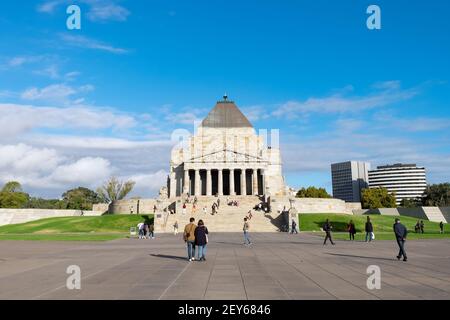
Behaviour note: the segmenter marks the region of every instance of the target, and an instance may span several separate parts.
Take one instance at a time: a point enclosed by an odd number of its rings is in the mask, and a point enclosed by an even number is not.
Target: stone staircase
[[[173,232],[173,226],[176,221],[178,222],[179,232],[183,231],[184,227],[189,221],[190,217],[194,217],[197,223],[199,219],[202,219],[210,232],[242,232],[243,222],[244,217],[248,216],[248,211],[252,210],[252,217],[250,221],[250,232],[277,232],[283,223],[281,218],[277,212],[265,215],[262,211],[255,211],[253,208],[262,201],[256,196],[239,197],[241,196],[229,197],[230,200],[237,200],[240,206],[228,206],[226,203],[227,196],[220,197],[220,206],[217,213],[214,215],[211,214],[211,207],[213,202],[217,201],[217,197],[202,197],[198,199],[195,214],[192,210],[192,204],[187,204],[186,213],[184,216],[180,207],[175,214],[168,214],[161,225],[155,225],[155,231],[160,232]],[[203,207],[206,207],[207,213],[202,212]]]

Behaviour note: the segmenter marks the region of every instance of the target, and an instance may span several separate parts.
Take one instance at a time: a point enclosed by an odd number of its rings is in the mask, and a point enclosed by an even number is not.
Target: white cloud
[[[70,35],[65,33],[60,35],[60,39],[64,41],[65,44],[72,46],[86,49],[90,49],[104,51],[111,53],[118,54],[123,54],[128,53],[128,50],[121,48],[115,47],[97,40],[78,35]]]
[[[56,102],[67,102],[69,98],[77,93],[77,91],[75,88],[68,86],[64,84],[53,84],[55,85],[50,85],[41,89],[35,87],[27,89],[21,94],[21,98],[25,100],[29,100],[33,101],[38,100]]]
[[[53,0],[51,1],[47,1],[37,6],[37,10],[38,12],[47,13],[53,13],[58,5],[62,4],[65,1],[57,0]]]
[[[112,172],[111,164],[108,160],[98,157],[87,157],[78,160],[72,163],[61,165],[55,168],[51,175],[47,178],[51,181],[62,185],[72,184],[90,185],[88,186],[96,185],[100,185],[102,181],[111,176]]]
[[[400,90],[398,81],[388,81],[390,82],[379,83],[376,85],[377,89],[383,89],[365,96],[345,96],[340,93],[320,98],[309,98],[304,101],[289,101],[281,105],[273,112],[274,116],[291,118],[310,113],[335,113],[356,112],[381,107],[408,100],[414,97],[418,93],[416,89]]]
[[[88,18],[92,21],[106,21],[110,20],[117,21],[126,21],[130,13],[127,9],[121,6],[114,3],[109,3],[106,1],[86,1],[91,3],[91,8],[87,15]]]
[[[38,107],[30,105],[4,104],[0,104],[0,139],[8,139],[30,131],[34,129],[45,128],[53,129],[58,128],[63,128],[67,130],[74,129],[91,129],[91,130],[108,128],[119,129],[123,129],[135,126],[137,122],[133,116],[128,115],[117,112],[111,109],[85,106],[73,106],[64,108],[52,107]]]

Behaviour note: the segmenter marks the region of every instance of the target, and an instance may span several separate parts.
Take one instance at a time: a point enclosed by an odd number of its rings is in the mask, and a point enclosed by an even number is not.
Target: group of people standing
[[[138,234],[138,238],[141,239],[153,239],[155,238],[154,233],[154,224],[152,223],[145,222],[141,222],[137,224]]]

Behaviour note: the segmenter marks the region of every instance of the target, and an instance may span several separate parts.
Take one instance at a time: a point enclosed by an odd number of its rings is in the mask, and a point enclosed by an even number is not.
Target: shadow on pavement
[[[156,254],[150,254],[150,256],[154,256],[155,257],[171,259],[178,260],[184,260],[188,259],[186,257],[174,256],[170,255]]]
[[[365,256],[352,255],[344,254],[331,253],[327,253],[325,254],[336,256],[350,257],[354,258],[371,259],[382,260],[391,261],[395,261],[395,259],[391,258],[392,259],[386,258],[377,257]]]

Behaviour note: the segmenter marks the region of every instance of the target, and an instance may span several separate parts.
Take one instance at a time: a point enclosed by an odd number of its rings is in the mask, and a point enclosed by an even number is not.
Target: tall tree
[[[101,197],[94,191],[84,187],[77,187],[79,188],[69,190],[63,193],[62,197],[67,209],[86,210],[92,210],[93,203],[94,204],[102,202]]]
[[[7,182],[3,187],[1,191],[4,192],[23,192],[23,191],[22,187],[20,183],[16,181],[9,181],[11,182]]]
[[[119,200],[123,199],[131,192],[134,187],[135,183],[134,181],[130,180],[124,182],[119,180],[115,177],[111,177],[104,185],[97,189],[97,192],[102,202],[108,203]]]
[[[20,183],[16,181],[11,181],[6,183],[3,187],[0,192],[0,208],[21,208],[25,207],[29,199],[29,195],[23,192],[22,188]]]
[[[424,204],[427,206],[450,206],[450,183],[440,183],[442,184],[438,184],[428,185],[426,191],[425,190]]]
[[[366,209],[391,208],[396,208],[396,201],[395,194],[390,194],[386,188],[374,188],[370,189],[362,189],[362,207]]]

